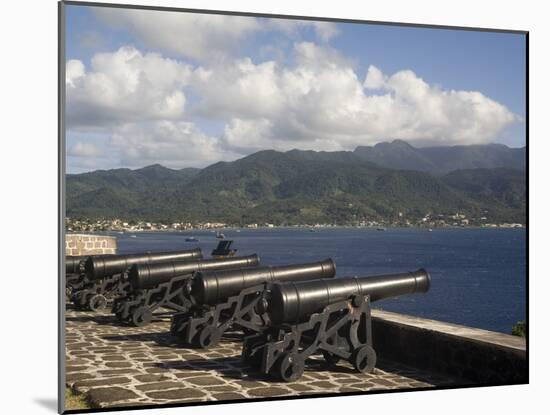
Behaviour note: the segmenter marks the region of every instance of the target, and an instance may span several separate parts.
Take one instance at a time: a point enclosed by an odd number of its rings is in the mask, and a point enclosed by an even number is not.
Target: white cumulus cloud
[[[249,60],[239,60],[219,68],[213,67],[208,70],[208,80],[190,85],[198,91],[200,112],[215,117],[230,117],[223,136],[225,144],[253,150],[264,148],[287,149],[297,148],[327,150],[344,150],[396,138],[405,139],[415,145],[444,145],[485,143],[493,141],[504,128],[520,119],[503,105],[477,91],[447,90],[429,84],[410,70],[402,70],[388,76],[374,66],[369,67],[365,80],[361,81],[349,62],[334,50],[307,42],[295,44],[296,65],[284,68],[272,61],[256,64]]]
[[[80,60],[71,60],[67,62],[66,73],[67,121],[69,128],[87,127],[98,128],[122,122],[141,121],[152,119],[179,119],[183,116],[186,99],[183,90],[191,73],[191,67],[187,64],[174,60],[165,58],[156,53],[143,54],[134,47],[123,47],[114,52],[95,54],[91,61],[91,68],[87,69]]]
[[[110,145],[123,165],[132,166],[160,163],[170,167],[203,166],[221,160],[231,160],[261,149],[289,150],[294,148],[320,150],[351,150],[360,145],[367,145],[398,138],[419,146],[487,143],[495,140],[504,128],[521,119],[503,105],[478,91],[445,89],[431,84],[407,68],[388,75],[374,65],[369,66],[366,74],[358,74],[349,60],[334,49],[309,42],[297,42],[293,48],[294,63],[287,66],[273,60],[255,62],[250,58],[235,58],[208,62],[195,66],[178,59],[169,59],[157,53],[144,53],[133,47],[125,47],[113,52],[95,54],[88,69],[80,60],[68,60],[66,68],[67,110],[68,128],[75,130],[98,129],[111,136]],[[80,142],[69,149],[70,155],[83,158],[99,155],[92,147]],[[206,133],[202,130],[211,120],[220,133]]]
[[[383,87],[386,81],[384,75],[381,70],[371,64],[368,69],[366,78],[364,82],[364,87],[368,89],[378,89]]]

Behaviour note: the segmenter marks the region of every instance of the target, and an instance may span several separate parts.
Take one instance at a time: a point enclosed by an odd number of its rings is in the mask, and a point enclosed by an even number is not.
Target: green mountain
[[[511,148],[501,144],[448,146],[416,148],[401,139],[390,142],[379,143],[371,147],[363,146],[357,147],[354,153],[362,159],[376,163],[387,168],[417,170],[440,175],[459,169],[491,168],[507,168],[525,170],[526,164],[526,148]]]
[[[450,215],[459,211],[473,218],[485,216],[490,220],[525,222],[525,172],[511,169],[483,169],[458,171],[442,176],[436,176],[422,171],[389,169],[378,165],[355,152],[319,152],[295,150],[283,153],[267,149],[232,162],[220,162],[199,170],[173,170],[157,165],[137,170],[120,169],[67,176],[67,216],[72,217],[119,217],[131,219],[193,221],[219,221],[238,224],[271,222],[276,224],[325,223],[356,223],[363,220],[416,221],[427,215]]]
[[[525,172],[519,170],[499,168],[494,169],[479,169],[459,170],[449,173],[442,178],[445,183],[451,187],[459,190],[471,197],[476,199],[480,203],[487,206],[506,206],[514,212],[512,221],[521,223],[525,221],[526,215],[526,179]],[[505,219],[496,216],[496,221]]]

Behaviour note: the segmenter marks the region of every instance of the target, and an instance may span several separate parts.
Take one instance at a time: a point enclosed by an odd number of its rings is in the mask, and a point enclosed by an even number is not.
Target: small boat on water
[[[429,227],[428,232],[433,232],[433,230],[434,229],[430,228]]]
[[[384,227],[379,227],[375,229],[378,231],[386,231],[386,228]]]
[[[137,236],[133,234],[129,236],[132,238],[137,238]]]
[[[310,227],[309,232],[315,232],[317,231],[313,228],[311,228]]]
[[[217,232],[216,234],[216,238],[219,239],[224,239],[225,237],[226,236],[222,233],[221,232]]]
[[[196,237],[190,236],[192,237],[186,237],[185,240],[187,242],[199,242],[199,238],[198,240]]]

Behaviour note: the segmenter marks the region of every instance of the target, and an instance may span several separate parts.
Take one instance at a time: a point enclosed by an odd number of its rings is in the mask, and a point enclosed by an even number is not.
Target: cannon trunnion
[[[256,254],[248,256],[210,259],[188,262],[167,262],[155,264],[143,264],[135,265],[129,270],[128,280],[132,289],[124,296],[117,298],[113,304],[112,311],[120,321],[137,326],[142,326],[151,322],[154,311],[162,307],[174,311],[187,311],[192,305],[190,294],[191,288],[189,284],[194,273],[210,270],[223,270],[249,268],[259,265],[260,258]]]
[[[427,292],[430,286],[431,278],[427,271],[421,269],[416,272],[369,277],[340,278],[331,280],[324,280],[275,284],[271,287],[267,308],[267,314],[271,322],[269,327],[257,334],[245,337],[242,352],[242,360],[263,373],[274,376],[284,381],[294,381],[303,374],[306,359],[315,354],[322,354],[328,366],[334,365],[341,359],[349,361],[360,373],[372,372],[376,363],[376,353],[372,346],[371,313],[371,302],[410,293]]]
[[[215,345],[226,331],[232,329],[242,330],[247,334],[259,332],[269,325],[269,320],[266,314],[267,298],[270,284],[279,281],[304,281],[321,278],[331,278],[335,276],[335,264],[330,258],[319,262],[247,269],[212,272],[200,272],[195,275],[191,287],[191,296],[195,304],[189,311],[175,314],[172,319],[171,333],[183,343],[205,348]]]

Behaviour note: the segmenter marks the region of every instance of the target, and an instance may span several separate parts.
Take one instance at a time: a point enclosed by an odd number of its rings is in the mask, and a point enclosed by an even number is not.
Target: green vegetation
[[[416,148],[401,140],[395,140],[391,142],[380,143],[372,147],[359,147],[353,152],[366,160],[371,161],[386,167],[400,169],[418,170],[440,175],[457,170],[484,168],[507,168],[525,170],[526,162],[526,148],[510,148],[501,144],[448,146]]]
[[[523,337],[526,337],[527,329],[526,321],[525,320],[517,322],[513,327],[512,330],[512,335]]]
[[[71,217],[140,219],[164,221],[212,221],[243,225],[249,223],[272,223],[276,225],[288,225],[314,223],[357,224],[368,220],[402,225],[415,224],[427,217],[434,223],[445,220],[459,212],[472,224],[512,222],[525,224],[525,172],[520,170],[497,168],[483,168],[455,171],[441,177],[420,171],[388,169],[377,165],[354,152],[319,152],[294,150],[284,153],[269,150],[259,152],[233,162],[220,162],[199,171],[195,169],[173,170],[157,165],[137,170],[121,169],[67,176],[67,215]]]
[[[65,410],[69,410],[90,409],[91,408],[86,399],[82,394],[76,394],[69,388],[65,388]]]

